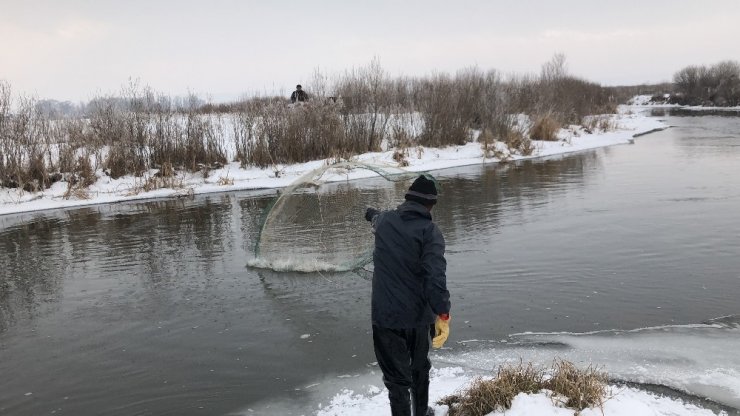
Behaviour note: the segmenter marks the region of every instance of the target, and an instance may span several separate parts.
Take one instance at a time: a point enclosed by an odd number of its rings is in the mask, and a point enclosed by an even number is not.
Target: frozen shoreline
[[[727,415],[726,411],[717,413],[677,399],[634,388],[609,384],[608,389],[612,397],[605,401],[603,408],[587,408],[578,413],[582,416],[708,416]],[[380,416],[388,414],[389,406],[386,390],[370,385],[360,392],[347,388],[342,389],[327,403],[318,405],[317,416],[336,416],[352,414],[367,416]],[[555,402],[545,390],[534,394],[520,393],[514,398],[511,408],[504,411],[490,412],[488,416],[570,416],[574,414],[574,409],[565,407]],[[441,398],[459,391],[469,385],[473,378],[465,374],[464,370],[458,367],[432,369],[430,384],[430,405],[434,408],[436,416],[447,416],[449,409],[443,405],[434,403]]]
[[[610,393],[602,409],[594,408],[582,410],[581,416],[656,416],[723,415],[734,414],[740,399],[740,379],[735,369],[738,361],[735,353],[739,332],[736,315],[714,319],[702,324],[649,327],[626,331],[610,330],[587,333],[531,333],[513,334],[503,341],[457,341],[457,345],[432,352],[433,369],[431,373],[430,401],[438,416],[448,415],[447,406],[433,404],[440,398],[461,391],[478,375],[488,379],[501,364],[531,363],[537,368],[545,368],[556,359],[564,359],[582,366],[594,364],[609,374],[610,379],[630,382],[635,384],[609,383]],[[327,379],[304,389],[315,392],[315,410],[319,416],[335,416],[349,414],[379,416],[388,414],[387,392],[382,386],[380,371],[371,365],[372,370],[347,378]],[[573,411],[555,402],[544,392],[518,395],[508,411],[489,413],[495,416],[529,415],[546,416],[572,415]],[[663,386],[677,394],[664,394],[648,389],[640,386]],[[717,354],[707,354],[714,349]]]
[[[293,165],[278,165],[271,169],[248,168],[243,170],[237,162],[230,163],[220,169],[212,170],[207,179],[200,173],[178,173],[176,179],[179,184],[176,189],[164,188],[146,192],[141,189],[147,178],[123,177],[115,180],[98,171],[98,181],[86,190],[87,199],[79,199],[74,196],[65,199],[68,185],[64,182],[57,182],[44,191],[33,193],[4,188],[0,188],[0,215],[130,201],[180,197],[201,194],[234,191],[281,188],[289,185],[300,176],[325,164],[328,160],[319,160]],[[534,141],[535,151],[531,156],[508,155],[510,161],[538,158],[633,142],[634,137],[668,127],[657,119],[637,113],[612,116],[617,127],[614,131],[587,133],[578,128],[562,129],[559,134],[560,140],[555,142]],[[403,169],[410,172],[418,172],[485,163],[496,163],[502,160],[495,158],[485,158],[480,142],[472,142],[464,145],[441,148],[412,147],[408,149],[407,164]],[[367,153],[353,157],[355,161],[397,169],[400,165],[393,158],[393,149],[382,152]],[[371,176],[370,172],[349,175],[348,180]],[[508,153],[507,149],[500,142],[497,150]]]
[[[727,106],[723,107],[696,105],[687,105],[651,102],[653,96],[649,95],[638,95],[630,100],[630,106],[636,109],[644,110],[645,109],[659,109],[663,108],[672,109],[677,109],[691,111],[701,112],[703,111],[736,112],[740,111],[740,106]]]

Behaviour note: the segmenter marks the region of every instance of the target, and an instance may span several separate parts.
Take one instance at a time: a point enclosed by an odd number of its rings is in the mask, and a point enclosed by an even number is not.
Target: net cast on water
[[[395,167],[374,165],[357,162],[341,162],[322,167],[307,173],[281,192],[266,213],[255,246],[255,258],[248,262],[248,266],[282,271],[299,271],[303,272],[356,270],[371,262],[374,240],[370,225],[364,218],[366,207],[372,207],[383,210],[392,209],[403,201],[405,192],[419,173],[411,173]]]

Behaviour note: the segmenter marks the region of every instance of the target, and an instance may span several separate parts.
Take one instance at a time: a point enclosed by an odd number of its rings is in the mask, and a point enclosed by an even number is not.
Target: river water
[[[351,377],[370,377],[380,385],[371,344],[369,313],[370,281],[353,273],[283,273],[247,268],[261,219],[276,191],[215,194],[188,199],[117,204],[0,217],[0,415],[187,415],[312,413]],[[630,382],[660,384],[714,400],[726,406],[740,407],[740,208],[740,117],[666,117],[670,129],[635,139],[635,144],[513,164],[471,166],[434,172],[444,191],[433,215],[447,239],[448,285],[452,295],[452,336],[446,349],[432,356],[436,364],[489,370],[499,361],[518,357],[546,361],[556,356],[605,365],[615,378]],[[372,179],[358,185],[370,189],[392,186]]]

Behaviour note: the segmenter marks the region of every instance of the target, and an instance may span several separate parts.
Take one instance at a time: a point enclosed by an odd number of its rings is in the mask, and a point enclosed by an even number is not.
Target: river
[[[311,413],[349,377],[372,375],[380,382],[371,343],[369,316],[370,282],[354,273],[283,273],[247,268],[261,219],[276,191],[214,194],[192,198],[106,205],[3,216],[0,220],[0,414],[17,415],[203,415],[264,413],[281,401],[283,412]],[[447,240],[448,285],[452,295],[452,334],[448,349],[434,355],[435,362],[483,369],[502,350],[507,359],[532,350],[549,359],[553,347],[573,360],[597,359],[623,381],[659,384],[709,398],[728,407],[740,407],[740,318],[740,117],[709,115],[691,117],[663,116],[672,128],[635,139],[635,143],[540,160],[463,167],[433,172],[443,187],[442,199],[432,212]],[[726,381],[701,382],[707,371],[719,369]],[[652,360],[660,364],[649,377],[635,368]],[[680,357],[668,363],[654,357],[662,350]],[[671,347],[684,342],[694,345],[691,351],[671,352]],[[697,325],[722,316],[720,324]],[[371,186],[393,186],[370,180]]]

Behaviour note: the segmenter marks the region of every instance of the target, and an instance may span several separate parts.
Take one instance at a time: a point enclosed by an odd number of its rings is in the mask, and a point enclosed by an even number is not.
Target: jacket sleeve
[[[374,208],[370,207],[366,209],[365,215],[365,219],[368,221],[373,221],[373,220],[380,212],[380,211]]]
[[[421,261],[424,278],[424,288],[425,296],[432,310],[436,315],[449,313],[450,309],[449,293],[446,284],[446,260],[444,256],[445,250],[445,243],[443,235],[436,225],[433,224],[424,234],[424,238]]]

